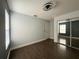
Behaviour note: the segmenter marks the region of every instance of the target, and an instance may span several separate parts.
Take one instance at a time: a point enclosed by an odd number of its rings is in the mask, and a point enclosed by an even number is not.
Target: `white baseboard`
[[[54,38],[52,37],[49,38],[54,40]]]
[[[16,49],[21,48],[25,46],[31,45],[45,40],[48,38],[44,38],[46,39],[42,39],[35,41],[31,42],[21,45],[11,48],[11,51]]]

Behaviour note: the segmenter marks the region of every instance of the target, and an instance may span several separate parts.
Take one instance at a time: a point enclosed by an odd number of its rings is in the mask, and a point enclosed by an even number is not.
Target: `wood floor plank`
[[[73,49],[62,45],[56,44],[52,41],[54,40],[49,39],[32,45],[26,46],[22,48],[21,48],[11,51],[10,59],[79,59],[79,50]]]

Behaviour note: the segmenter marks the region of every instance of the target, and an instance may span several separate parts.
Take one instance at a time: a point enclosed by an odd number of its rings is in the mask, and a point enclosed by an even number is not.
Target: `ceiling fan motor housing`
[[[56,2],[52,1],[49,2],[45,4],[44,5],[43,11],[44,9],[44,11],[48,11],[52,9],[56,6]]]

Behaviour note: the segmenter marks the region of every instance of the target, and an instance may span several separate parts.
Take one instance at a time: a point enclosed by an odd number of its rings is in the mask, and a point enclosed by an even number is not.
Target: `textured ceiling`
[[[27,15],[34,16],[32,15],[37,15],[39,19],[40,18],[48,20],[51,20],[52,18],[52,16],[57,16],[61,15],[65,13],[71,12],[79,9],[78,5],[79,7],[79,0],[55,0],[57,4],[55,8],[48,11],[43,11],[43,5],[48,2],[52,0],[8,0],[8,3],[11,11],[13,11],[21,13]]]

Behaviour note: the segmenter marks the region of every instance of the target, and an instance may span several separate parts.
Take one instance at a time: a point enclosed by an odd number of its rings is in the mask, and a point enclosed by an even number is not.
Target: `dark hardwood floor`
[[[44,41],[31,45],[27,46],[26,46],[22,48],[21,48],[11,51],[10,59],[79,59],[79,50],[74,49],[67,47],[64,46],[59,44],[56,44],[52,41],[54,40],[49,39]]]

